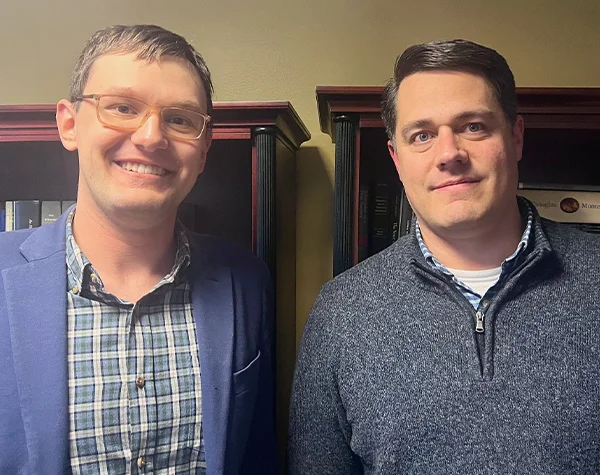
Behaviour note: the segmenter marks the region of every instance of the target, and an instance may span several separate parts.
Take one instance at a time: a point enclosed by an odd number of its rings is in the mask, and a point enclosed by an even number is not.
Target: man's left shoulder
[[[552,247],[564,251],[579,252],[586,249],[590,252],[600,252],[600,235],[582,231],[568,224],[556,222],[542,218],[541,220],[544,230],[546,236],[550,242]]]
[[[542,220],[544,231],[552,249],[561,260],[565,268],[572,268],[597,277],[600,275],[599,268],[597,263],[600,258],[600,236],[579,230],[567,224],[554,222],[549,220]]]

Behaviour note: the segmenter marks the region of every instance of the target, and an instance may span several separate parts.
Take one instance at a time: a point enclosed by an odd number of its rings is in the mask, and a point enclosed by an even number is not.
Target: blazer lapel
[[[225,461],[226,441],[231,394],[232,376],[232,350],[234,327],[233,322],[234,316],[231,272],[229,268],[213,263],[199,255],[192,255],[192,273],[194,280],[192,295],[193,313],[196,322],[201,374],[202,394],[202,418],[207,470],[208,475],[224,473]]]
[[[5,269],[2,273],[6,297],[10,331],[23,421],[32,473],[46,474],[63,473],[69,465],[69,438],[67,351],[66,286],[64,240],[64,218],[52,225],[47,225],[32,233],[21,246],[21,251],[28,263]]]

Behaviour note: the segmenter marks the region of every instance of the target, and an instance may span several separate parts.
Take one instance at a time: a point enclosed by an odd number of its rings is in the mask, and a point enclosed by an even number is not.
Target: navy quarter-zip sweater
[[[540,218],[534,211],[533,248],[516,267],[486,310],[484,335],[478,345],[475,330],[475,310],[448,279],[426,263],[413,234],[403,237],[389,248],[335,278],[323,287],[306,324],[296,368],[291,407],[289,450],[290,471],[293,475],[482,474],[600,474],[600,238]]]

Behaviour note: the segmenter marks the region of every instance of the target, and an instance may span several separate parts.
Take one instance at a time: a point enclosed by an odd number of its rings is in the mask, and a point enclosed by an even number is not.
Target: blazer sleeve
[[[259,372],[259,386],[250,428],[250,432],[239,474],[258,475],[277,475],[277,452],[275,432],[275,420],[274,387],[273,380],[274,370],[273,350],[274,344],[273,336],[274,322],[274,294],[270,279],[263,290],[263,306],[260,350],[261,354]]]

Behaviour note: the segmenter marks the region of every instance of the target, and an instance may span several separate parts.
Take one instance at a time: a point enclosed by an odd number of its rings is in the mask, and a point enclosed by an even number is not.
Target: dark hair
[[[514,77],[505,59],[496,50],[465,40],[458,39],[447,41],[438,41],[410,46],[396,60],[393,77],[387,83],[384,90],[382,100],[382,116],[389,139],[394,141],[396,125],[396,105],[398,89],[402,80],[411,74],[428,71],[463,71],[481,76],[489,83],[509,123],[514,126],[517,115],[517,103]]]
[[[183,37],[156,25],[114,25],[98,31],[89,39],[79,57],[71,77],[70,94],[70,99],[72,103],[82,95],[94,62],[100,57],[107,54],[137,53],[137,58],[149,61],[157,61],[164,56],[171,56],[185,59],[197,73],[205,90],[208,114],[212,114],[212,101],[213,87],[210,72],[202,56]]]

